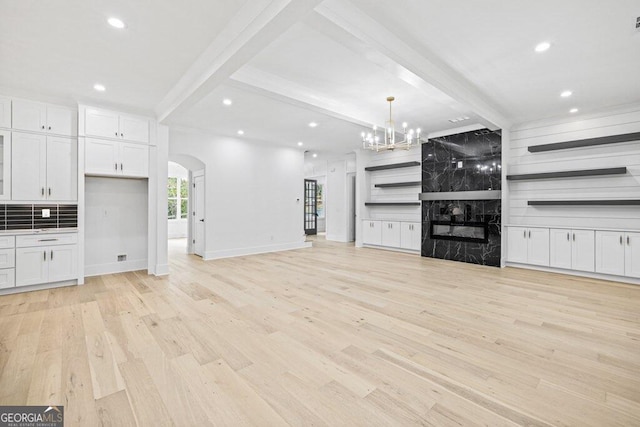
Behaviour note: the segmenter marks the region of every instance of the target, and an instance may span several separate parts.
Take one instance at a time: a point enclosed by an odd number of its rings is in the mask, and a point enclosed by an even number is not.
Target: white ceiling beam
[[[246,3],[225,28],[207,48],[167,94],[155,109],[158,120],[162,122],[185,112],[226,80],[269,44],[294,24],[302,19],[316,7],[323,0],[253,0]]]
[[[394,74],[416,87],[426,84],[433,86],[460,103],[467,105],[470,109],[496,126],[502,128],[508,128],[512,125],[504,113],[484,94],[478,88],[421,44],[404,32],[400,36],[399,32],[385,27],[385,23],[377,21],[347,0],[326,0],[316,8],[316,12],[362,41],[377,52],[370,59],[387,69],[393,68],[395,63],[397,67]],[[385,57],[393,62],[388,62]]]

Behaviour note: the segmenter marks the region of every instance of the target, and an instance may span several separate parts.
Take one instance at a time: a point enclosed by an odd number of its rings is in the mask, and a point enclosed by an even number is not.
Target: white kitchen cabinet
[[[638,278],[640,278],[640,233],[634,232],[630,232],[596,231],[596,272]]]
[[[15,284],[15,269],[11,268],[13,269],[4,269],[0,270],[0,289],[14,288]]]
[[[77,233],[62,233],[60,234],[46,234],[18,236],[16,240],[15,259],[15,286],[23,286],[77,279],[78,267]]]
[[[13,100],[12,111],[12,128],[27,131],[44,132],[52,134],[71,136],[76,135],[77,129],[77,114],[74,109],[25,100]]]
[[[11,132],[7,130],[0,130],[0,200],[10,200],[11,196]]]
[[[85,174],[90,175],[106,176],[129,177],[148,177],[149,171],[149,148],[147,145],[123,142],[121,141],[110,141],[91,138],[87,138],[85,146]]]
[[[12,144],[12,163],[11,172],[12,200],[27,201],[49,200],[66,201],[77,200],[77,140],[69,138],[14,132]]]
[[[401,245],[401,237],[400,222],[394,221],[382,221],[381,225],[382,235],[382,246],[385,246],[399,248]]]
[[[591,272],[595,271],[595,236],[594,231],[590,230],[554,229],[550,229],[549,233],[550,243],[550,260],[549,265],[553,267]]]
[[[362,224],[362,228],[363,244],[378,245],[382,245],[382,239],[381,222],[373,220],[364,220]]]
[[[6,97],[0,97],[0,128],[11,128],[11,99]]]
[[[513,262],[522,263],[545,266],[549,266],[549,228],[543,228],[515,227],[509,227],[507,239],[508,261]]]
[[[149,142],[149,121],[150,120],[107,110],[92,108],[87,108],[85,115],[85,135],[90,136],[119,139],[147,143]]]
[[[421,242],[422,238],[421,233],[421,224],[412,222],[400,222],[401,233],[401,237],[400,241],[401,245],[401,248],[409,250],[421,250]]]

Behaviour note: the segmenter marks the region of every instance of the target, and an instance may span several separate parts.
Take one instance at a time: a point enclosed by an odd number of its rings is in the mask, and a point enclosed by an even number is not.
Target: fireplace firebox
[[[459,241],[465,242],[484,243],[488,243],[488,223],[484,222],[468,222],[446,221],[430,221],[430,238],[435,239]]]

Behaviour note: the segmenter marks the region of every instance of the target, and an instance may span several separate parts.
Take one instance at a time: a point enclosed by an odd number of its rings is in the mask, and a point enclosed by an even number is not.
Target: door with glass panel
[[[304,230],[306,235],[313,235],[317,234],[317,180],[312,180],[304,179]]]

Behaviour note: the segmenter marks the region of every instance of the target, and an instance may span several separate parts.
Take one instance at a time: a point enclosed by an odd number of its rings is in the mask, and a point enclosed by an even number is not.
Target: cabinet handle
[[[576,236],[574,232],[573,235],[573,240],[575,243]]]
[[[45,192],[45,190],[43,186],[41,189],[41,195],[44,196]]]
[[[124,137],[123,133],[121,133],[120,136],[123,137]]]
[[[46,261],[46,251],[47,250],[43,251],[43,260]]]
[[[529,229],[528,236],[530,239],[531,237],[531,232]]]
[[[46,239],[39,239],[38,242],[45,242],[54,241],[58,241],[58,239],[56,238],[50,238]]]
[[[115,132],[115,136],[118,136],[118,132]]]
[[[619,240],[619,241],[622,246],[623,242],[623,237],[624,236],[620,235]]]
[[[567,236],[567,241],[571,240],[570,239],[570,234],[568,231]]]
[[[124,164],[120,163],[120,168],[121,172],[123,169],[123,165]]]
[[[118,166],[116,162],[115,164],[115,170],[117,171],[118,170]]]
[[[526,230],[524,230],[523,238],[527,239],[526,238]]]
[[[42,128],[44,131],[45,127],[43,124],[41,128]]]
[[[630,245],[630,237],[628,236],[626,237],[627,245]]]
[[[52,129],[51,126],[48,126],[48,130],[51,130]]]
[[[50,260],[53,260],[53,254],[54,254],[53,250],[51,250],[50,255]]]
[[[49,186],[48,191],[48,195],[51,196],[51,189]]]

